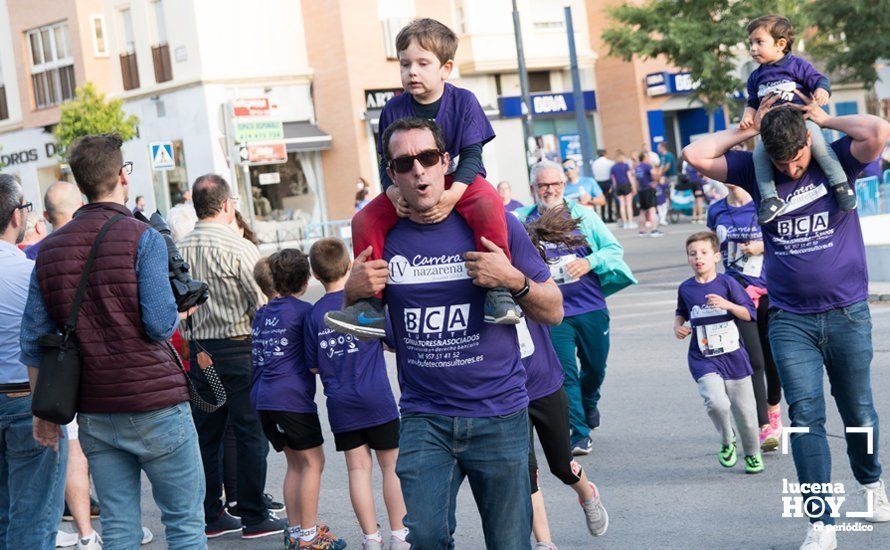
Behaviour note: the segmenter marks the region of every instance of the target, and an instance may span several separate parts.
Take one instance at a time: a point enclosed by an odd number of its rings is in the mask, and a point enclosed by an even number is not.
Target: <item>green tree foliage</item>
[[[92,83],[87,82],[83,87],[77,89],[75,98],[61,105],[60,121],[53,132],[62,150],[67,150],[69,145],[78,138],[87,135],[114,133],[119,134],[124,141],[131,139],[137,135],[138,119],[135,115],[127,115],[122,108],[123,101],[119,99],[107,99],[105,95],[96,90]]]
[[[815,58],[825,61],[828,71],[841,73],[844,82],[862,82],[868,89],[879,79],[874,65],[878,60],[890,58],[890,4],[885,0],[813,0],[802,7],[808,22],[818,30],[807,37],[806,48]]]

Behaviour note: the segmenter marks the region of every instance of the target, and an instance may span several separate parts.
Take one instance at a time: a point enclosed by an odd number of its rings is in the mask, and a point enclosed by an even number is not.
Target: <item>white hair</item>
[[[549,160],[541,160],[533,165],[531,169],[530,178],[532,185],[537,185],[537,177],[540,172],[547,170],[555,170],[559,175],[560,181],[565,182],[566,178],[563,168],[560,164]]]

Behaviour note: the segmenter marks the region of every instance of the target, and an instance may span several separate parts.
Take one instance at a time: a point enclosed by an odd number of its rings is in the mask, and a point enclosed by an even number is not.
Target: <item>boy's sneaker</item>
[[[271,495],[267,493],[264,493],[264,501],[268,510],[277,513],[281,513],[285,511],[285,506],[282,502],[275,501]]]
[[[270,513],[266,519],[256,524],[242,527],[241,539],[255,539],[280,533],[287,528],[287,524],[286,520],[277,517]]]
[[[60,548],[71,547],[77,545],[79,540],[79,535],[76,533],[65,531],[60,528],[57,532],[55,546],[56,548]]]
[[[890,521],[890,503],[887,496],[885,484],[882,480],[878,480],[876,487],[870,488],[862,485],[859,494],[864,496],[865,499],[871,499],[871,502],[865,501],[859,508],[865,510],[872,509],[872,515],[868,517],[863,517],[866,521],[874,523],[881,523]]]
[[[242,527],[240,519],[231,516],[224,508],[218,517],[213,521],[205,525],[205,535],[209,538],[215,538],[230,533],[240,532]]]
[[[319,529],[315,538],[311,541],[306,541],[300,540],[298,548],[302,550],[343,550],[347,547],[347,543],[341,539],[336,538],[330,531]]]
[[[607,531],[609,522],[609,516],[601,501],[600,495],[597,488],[592,482],[587,482],[595,494],[593,499],[588,502],[584,502],[579,497],[579,502],[583,509],[586,517],[586,521],[589,532],[594,536],[598,537],[603,535]]]
[[[299,550],[299,535],[292,532],[288,528],[284,532],[284,550]]]
[[[721,449],[718,455],[718,459],[721,465],[727,468],[733,467],[737,462],[737,452],[735,440],[729,444],[721,445]]]
[[[780,446],[780,438],[779,434],[771,425],[767,424],[761,427],[760,436],[760,447],[763,452],[769,452],[774,451]]]
[[[384,548],[382,540],[379,541],[375,539],[364,539],[362,542],[361,550],[384,550]]]
[[[410,550],[410,545],[407,541],[399,539],[397,536],[393,535],[390,538],[389,550]]]
[[[657,229],[656,229],[649,233],[649,236],[655,238],[662,237],[666,234],[665,233]]]
[[[755,474],[763,472],[764,466],[761,453],[757,453],[756,455],[745,455],[745,470],[746,474]]]
[[[100,536],[94,531],[91,535],[85,538],[80,538],[77,543],[77,550],[102,550],[102,540]]]
[[[503,288],[490,289],[486,294],[486,300],[484,310],[484,322],[503,325],[514,325],[519,323],[521,319],[521,312],[518,307],[510,292]]]
[[[821,521],[809,524],[807,535],[802,545],[800,546],[800,550],[835,550],[837,547],[837,541],[835,531],[835,526],[830,524],[826,525]]]
[[[778,216],[785,212],[788,203],[777,197],[769,197],[761,200],[760,206],[758,212],[758,222],[761,226],[774,220]]]
[[[592,451],[592,440],[587,436],[581,438],[572,444],[572,455],[575,456],[589,455]]]
[[[384,338],[386,331],[386,319],[382,299],[375,297],[360,300],[342,310],[329,312],[325,314],[324,320],[327,327],[337,332],[350,334],[365,339]]]
[[[845,182],[831,187],[835,198],[840,208],[844,212],[848,212],[857,208],[857,198],[854,190]]]
[[[551,542],[537,542],[533,548],[533,550],[558,550],[557,546]]]
[[[142,531],[143,537],[142,535],[141,545],[146,545],[153,541],[154,537],[153,534],[147,527],[143,526]]]

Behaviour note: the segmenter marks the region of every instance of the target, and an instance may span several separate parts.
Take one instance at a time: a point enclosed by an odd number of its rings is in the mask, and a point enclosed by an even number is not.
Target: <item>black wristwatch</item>
[[[511,292],[511,296],[512,296],[514,300],[518,300],[526,296],[530,291],[530,282],[527,276],[524,276],[524,286],[520,290],[515,293]]]

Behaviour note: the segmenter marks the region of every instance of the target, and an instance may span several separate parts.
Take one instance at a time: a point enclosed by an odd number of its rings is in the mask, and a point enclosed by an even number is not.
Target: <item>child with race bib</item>
[[[287,462],[283,491],[289,528],[284,532],[284,547],[288,550],[306,549],[317,550],[342,550],[347,544],[333,535],[326,526],[317,524],[317,514],[321,479],[324,463],[323,438],[315,401],[315,376],[306,368],[304,360],[303,327],[312,305],[298,298],[306,292],[309,275],[309,262],[305,254],[295,249],[285,249],[272,255],[268,262],[276,297],[256,313],[252,333],[252,354],[253,370],[250,397],[266,436],[277,452],[283,452]]]
[[[827,104],[831,93],[829,79],[820,73],[808,62],[790,53],[795,30],[787,18],[776,15],[766,15],[751,21],[746,28],[752,57],[761,66],[752,72],[747,81],[747,105],[739,127],[745,130],[753,125],[754,116],[761,103],[770,96],[777,96],[777,102],[803,103],[813,101],[822,106]],[[827,177],[828,183],[839,206],[844,212],[856,209],[856,195],[848,183],[847,176],[832,148],[828,146],[820,127],[809,119],[806,123],[813,157]],[[758,142],[754,152],[755,171],[761,198],[757,222],[764,224],[771,222],[788,208],[788,204],[778,196],[773,175],[773,164],[762,142]],[[794,179],[802,174],[789,174]],[[794,159],[780,159],[787,162]]]
[[[388,548],[394,550],[409,549],[406,539],[408,532],[403,523],[406,511],[399,480],[395,472],[399,441],[399,413],[387,375],[381,340],[360,341],[351,334],[338,334],[324,324],[324,314],[342,307],[345,283],[351,266],[349,252],[342,240],[327,237],[314,243],[310,250],[310,263],[313,276],[321,282],[327,292],[312,308],[304,325],[306,367],[319,374],[323,383],[329,420],[337,451],[344,453],[348,472],[350,498],[363,535],[362,550],[381,550],[385,547],[378,527],[372,487],[373,460],[372,449],[376,454],[382,477],[383,499],[387,509],[391,534]]]
[[[741,345],[739,332],[734,319],[749,321],[756,316],[752,300],[738,282],[726,275],[717,273],[716,266],[721,260],[717,235],[710,231],[694,233],[686,241],[687,259],[695,275],[680,285],[674,327],[675,336],[680,339],[692,336],[688,353],[689,369],[698,386],[709,416],[721,437],[721,447],[717,458],[721,465],[731,469],[737,462],[737,442],[733,426],[734,417],[744,455],[746,473],[753,474],[762,472],[764,468],[760,448],[756,406],[751,377],[753,372],[747,353]]]
[[[459,38],[446,25],[432,19],[425,18],[413,21],[401,30],[395,39],[402,84],[406,92],[388,100],[379,117],[380,152],[385,129],[398,119],[416,117],[435,120],[444,133],[445,150],[430,149],[380,163],[380,177],[384,191],[354,216],[352,222],[353,247],[355,256],[370,248],[370,261],[382,258],[386,235],[401,218],[409,217],[409,210],[388,172],[406,173],[415,170],[418,163],[423,167],[434,166],[447,153],[451,160],[446,177],[446,189],[438,205],[422,215],[426,223],[441,222],[454,209],[463,217],[474,233],[477,250],[487,251],[481,240],[482,236],[499,246],[509,258],[503,202],[494,187],[484,179],[486,174],[482,161],[482,147],[496,136],[479,102],[472,92],[446,83],[451,73]],[[365,338],[382,338],[386,327],[382,301],[378,296],[328,314],[325,321],[331,329]],[[521,313],[511,295],[503,288],[488,291],[485,306],[485,322],[501,324],[518,324]]]

